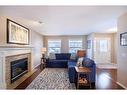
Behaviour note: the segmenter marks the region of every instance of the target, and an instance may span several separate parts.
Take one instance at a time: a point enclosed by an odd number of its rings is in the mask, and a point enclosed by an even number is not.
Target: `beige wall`
[[[15,19],[8,17],[4,16],[0,16],[0,47],[3,46],[13,46],[26,47],[24,46],[32,47],[33,52],[32,50],[32,52],[35,54],[32,56],[33,60],[33,66],[35,67],[40,64],[41,53],[41,49],[43,46],[43,36],[36,32],[30,30],[30,45],[25,45],[11,44],[7,44],[7,35],[6,37],[7,33],[6,28],[7,28],[6,24],[7,22],[7,18],[8,18],[15,21]],[[22,23],[18,22],[18,19],[16,22],[20,24]],[[27,28],[29,28],[28,26]],[[23,26],[23,23],[22,24]]]
[[[24,45],[12,44],[8,44],[7,41],[7,18],[16,22],[20,24],[20,22],[14,20],[16,19],[5,16],[0,16],[0,46],[31,46],[29,45]],[[22,23],[21,25],[23,25]],[[31,33],[30,34],[31,36]],[[30,40],[31,40],[31,39],[30,38]]]
[[[34,67],[38,66],[40,64],[40,60],[42,56],[42,50],[41,52],[43,45],[43,36],[36,32],[31,32],[31,45],[33,48],[32,47],[33,51],[33,59]]]
[[[69,49],[68,46],[69,48],[68,44],[69,45],[68,43],[69,39],[82,39],[83,41],[82,46],[83,44],[83,49],[86,49],[86,36],[85,35],[81,35],[77,36],[71,35],[73,36],[44,36],[44,46],[47,47],[48,47],[47,42],[48,44],[48,39],[52,40],[55,39],[60,39],[61,41],[61,47],[62,45],[61,50],[62,53],[67,53]]]
[[[0,45],[6,45],[6,18],[2,17],[0,17]]]
[[[126,78],[127,70],[127,46],[121,46],[120,43],[120,34],[126,32],[127,32],[127,13],[119,17],[118,22],[118,37],[117,35],[118,39],[118,55],[117,59],[119,60],[117,60],[118,66],[118,74],[117,79],[119,83],[123,85],[127,88],[127,76]]]

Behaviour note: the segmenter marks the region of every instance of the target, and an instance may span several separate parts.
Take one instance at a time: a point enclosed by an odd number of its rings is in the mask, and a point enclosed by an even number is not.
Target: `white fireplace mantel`
[[[34,48],[30,47],[12,47],[4,46],[6,47],[2,46],[2,48],[0,45],[0,89],[6,89],[6,85],[5,74],[5,68],[6,70],[5,65],[5,60],[6,56],[11,56],[20,54],[31,53],[31,57],[33,55],[32,50]],[[33,69],[32,63],[31,65],[32,67],[31,68]],[[33,63],[32,59],[31,62]]]

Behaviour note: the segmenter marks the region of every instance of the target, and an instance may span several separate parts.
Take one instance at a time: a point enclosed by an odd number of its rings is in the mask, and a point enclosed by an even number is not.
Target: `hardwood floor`
[[[95,89],[124,89],[116,83],[117,77],[117,70],[115,69],[101,69],[97,68],[96,72],[97,70],[96,77],[96,84]],[[43,69],[41,65],[36,68],[37,70],[29,77],[23,82],[18,86],[14,89],[25,89],[36,77],[40,74]]]
[[[43,68],[40,64],[39,66],[35,68],[38,69],[29,77],[19,85],[14,89],[25,89],[37,76],[42,72]]]
[[[101,69],[97,68],[96,73],[97,71],[96,78],[96,89],[124,89],[116,83],[117,79],[117,69]]]

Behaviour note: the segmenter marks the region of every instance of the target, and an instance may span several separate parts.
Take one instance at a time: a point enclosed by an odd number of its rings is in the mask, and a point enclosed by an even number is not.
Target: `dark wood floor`
[[[116,83],[117,77],[117,70],[115,69],[101,69],[97,68],[96,72],[97,70],[96,79],[96,84],[95,89],[124,89]],[[37,70],[29,77],[23,82],[18,86],[14,89],[25,89],[36,77],[40,74],[43,69],[41,65],[36,68]]]
[[[124,89],[116,83],[117,79],[117,69],[101,69],[97,68],[96,72],[97,70],[96,79],[96,89]]]

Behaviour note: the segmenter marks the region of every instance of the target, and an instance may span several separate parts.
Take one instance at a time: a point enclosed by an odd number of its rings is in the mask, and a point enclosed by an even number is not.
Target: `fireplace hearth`
[[[21,58],[23,59],[16,60],[11,62],[11,83],[12,83],[22,76],[23,75],[28,72],[28,58]]]

